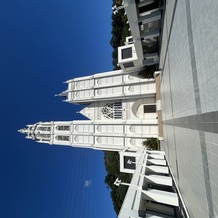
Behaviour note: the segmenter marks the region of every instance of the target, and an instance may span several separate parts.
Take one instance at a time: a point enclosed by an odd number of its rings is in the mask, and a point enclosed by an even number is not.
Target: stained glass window
[[[119,100],[119,102],[114,102],[105,104],[101,111],[104,117],[108,119],[122,119],[122,104]]]

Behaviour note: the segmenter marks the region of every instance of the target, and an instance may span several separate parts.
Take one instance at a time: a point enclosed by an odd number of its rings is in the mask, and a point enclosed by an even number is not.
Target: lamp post
[[[128,159],[127,163],[130,164],[134,164],[138,166],[140,166],[147,165],[144,163],[145,164],[141,163],[143,164],[139,164],[135,162],[130,159]]]
[[[122,185],[134,187],[137,187],[137,185],[129,184],[131,183],[126,183],[122,182],[119,178],[117,178],[114,183],[114,185],[118,186]],[[138,188],[139,188],[139,187],[138,186]]]

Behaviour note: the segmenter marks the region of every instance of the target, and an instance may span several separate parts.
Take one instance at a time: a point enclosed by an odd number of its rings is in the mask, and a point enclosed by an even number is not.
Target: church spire
[[[28,125],[24,128],[17,131],[26,135],[25,138],[31,139],[36,141],[45,142],[49,142],[51,137],[51,126],[50,122],[39,122],[37,123],[32,125]]]

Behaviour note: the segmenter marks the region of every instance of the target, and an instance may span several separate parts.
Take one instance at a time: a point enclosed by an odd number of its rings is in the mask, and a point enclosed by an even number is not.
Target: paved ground
[[[165,150],[175,177],[177,181],[189,213],[191,217],[203,218],[206,217],[218,217],[218,0],[168,0],[166,3],[165,24],[163,34],[162,47],[160,61],[160,68],[162,69],[161,88],[162,113],[163,123],[163,131],[165,143]]]

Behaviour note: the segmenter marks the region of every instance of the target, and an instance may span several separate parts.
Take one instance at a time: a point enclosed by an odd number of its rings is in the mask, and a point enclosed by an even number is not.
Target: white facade
[[[97,74],[90,76],[77,78],[67,81],[68,86],[66,91],[62,92],[59,96],[66,97],[66,102],[80,104],[85,104],[85,108],[79,112],[90,120],[47,122],[40,122],[33,125],[28,125],[26,128],[19,131],[26,134],[28,138],[44,143],[54,144],[97,149],[102,150],[120,151],[126,148],[132,150],[136,150],[143,145],[143,141],[147,138],[158,137],[158,126],[156,110],[156,105],[155,92],[156,94],[155,82],[152,78],[151,80],[138,78],[135,73],[129,74],[124,73],[120,70]]]
[[[67,85],[67,89],[58,95],[66,98],[64,101],[77,104],[84,104],[86,107],[79,112],[90,120],[83,120],[63,122],[47,122],[30,125],[19,131],[26,134],[28,138],[44,143],[64,145],[105,150],[121,151],[125,148],[132,150],[136,150],[144,145],[141,143],[147,138],[158,137],[158,126],[156,108],[156,88],[154,79],[142,79],[137,76],[139,70],[145,65],[153,65],[158,63],[158,56],[156,51],[156,47],[158,42],[161,15],[160,2],[155,0],[140,0],[137,4],[135,1],[125,0],[124,5],[132,35],[132,37],[127,37],[125,45],[118,48],[118,62],[123,70],[112,71],[89,76],[76,78],[66,81]]]
[[[59,96],[66,97],[66,102],[79,104],[84,104],[99,101],[108,101],[108,99],[113,100],[119,99],[140,98],[144,96],[150,96],[154,98],[156,91],[155,83],[153,79],[147,80],[149,79],[144,79],[137,77],[137,72],[129,74],[126,73],[121,70],[111,71],[92,75],[92,76],[81,77],[73,79],[66,81],[68,86],[66,90],[59,94]]]

